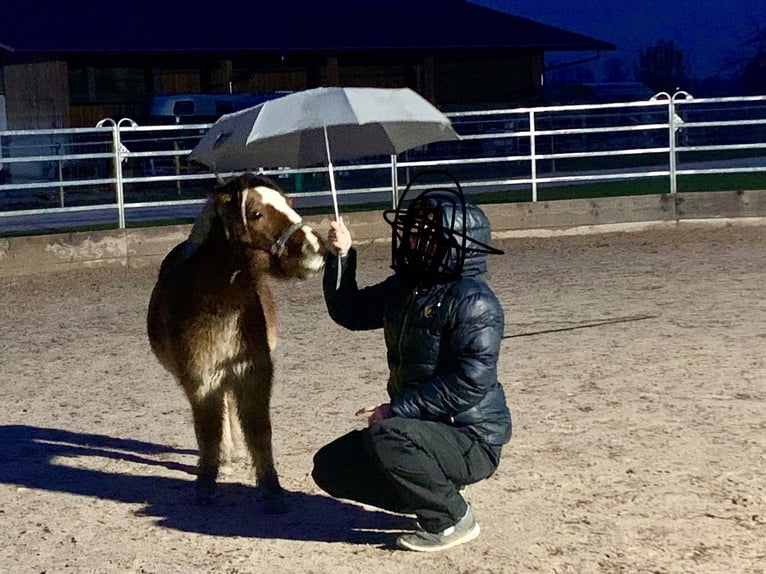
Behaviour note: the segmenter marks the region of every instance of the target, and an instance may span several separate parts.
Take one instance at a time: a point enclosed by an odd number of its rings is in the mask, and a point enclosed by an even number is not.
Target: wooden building
[[[389,0],[375,3],[362,0],[227,0],[203,5],[175,0],[136,0],[122,5],[84,0],[4,0],[0,12],[0,96],[4,95],[8,129],[93,126],[99,119],[129,117],[141,123],[147,121],[148,107],[153,96],[178,93],[259,93],[327,86],[411,87],[443,109],[540,103],[544,54],[551,51],[582,52],[615,50],[612,44],[460,0]]]

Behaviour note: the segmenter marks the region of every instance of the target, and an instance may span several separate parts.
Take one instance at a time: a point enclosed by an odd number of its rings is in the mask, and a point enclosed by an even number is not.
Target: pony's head
[[[268,272],[278,277],[304,279],[322,269],[324,262],[325,245],[320,236],[304,223],[299,215],[292,207],[291,201],[275,182],[265,177],[248,173],[232,179],[215,188],[211,194],[211,199],[227,240],[241,250],[245,256],[268,262]]]

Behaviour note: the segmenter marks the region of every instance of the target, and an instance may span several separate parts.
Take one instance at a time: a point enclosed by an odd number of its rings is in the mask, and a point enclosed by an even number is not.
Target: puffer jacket
[[[357,252],[352,248],[345,257],[328,256],[323,281],[324,294],[329,314],[336,323],[351,330],[365,330],[383,327],[390,373],[387,388],[393,413],[397,416],[444,422],[470,431],[487,444],[497,446],[507,443],[511,436],[511,418],[503,388],[497,378],[496,366],[504,329],[504,315],[500,303],[484,279],[486,254],[473,253],[466,258],[460,278],[446,283],[414,284],[398,273],[375,285],[359,289],[356,279]],[[475,215],[469,209],[468,219],[470,236],[488,244],[488,222],[479,209]],[[338,262],[342,272],[340,286],[336,288]]]

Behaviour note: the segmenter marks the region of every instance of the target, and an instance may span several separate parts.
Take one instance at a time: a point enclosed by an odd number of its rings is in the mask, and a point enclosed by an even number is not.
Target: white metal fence
[[[392,203],[413,174],[422,170],[445,169],[455,175],[466,193],[491,193],[494,201],[535,201],[585,194],[676,193],[688,178],[713,176],[712,186],[745,185],[766,190],[766,96],[696,99],[685,92],[656,94],[651,100],[624,103],[464,111],[448,114],[461,138],[460,142],[441,142],[394,156],[335,164],[341,206]],[[210,124],[141,126],[127,118],[116,121],[107,118],[94,128],[0,131],[0,234],[108,226],[120,228],[189,219],[195,215],[215,179],[232,173],[211,174],[205,167],[189,163],[186,157]],[[300,207],[331,207],[330,190],[326,167],[306,169],[264,169],[263,173],[276,179]],[[719,178],[727,175],[741,178],[727,183]]]

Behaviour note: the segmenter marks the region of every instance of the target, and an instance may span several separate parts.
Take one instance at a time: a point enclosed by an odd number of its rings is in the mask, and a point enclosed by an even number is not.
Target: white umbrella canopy
[[[313,89],[294,93],[219,118],[191,152],[189,159],[205,164],[215,171],[241,171],[259,168],[288,167],[297,168],[320,164],[327,164],[336,221],[340,216],[332,160],[337,159],[348,160],[368,156],[384,155],[395,156],[404,151],[434,142],[460,139],[448,118],[434,106],[411,89],[359,88],[330,87]]]
[[[259,167],[255,159],[246,147],[248,137],[253,123],[260,112],[263,104],[259,105],[221,116],[205,134],[191,152],[187,159],[206,165],[215,172],[230,171],[242,171]]]
[[[320,164],[331,165],[333,160],[348,160],[366,156],[392,155],[433,142],[459,139],[448,118],[420,95],[410,89],[358,88],[319,88],[293,93],[220,118],[204,136],[189,157],[218,171],[235,171],[266,167],[290,167],[297,168]]]

